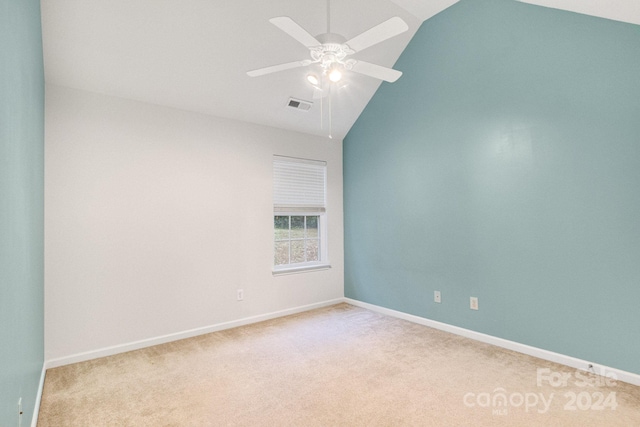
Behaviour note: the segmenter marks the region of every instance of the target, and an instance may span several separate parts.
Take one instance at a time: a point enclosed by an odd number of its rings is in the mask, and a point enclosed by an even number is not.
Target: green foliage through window
[[[319,215],[276,215],[274,218],[275,247],[274,256],[274,265],[280,265],[295,264],[319,261],[320,246],[319,219]]]

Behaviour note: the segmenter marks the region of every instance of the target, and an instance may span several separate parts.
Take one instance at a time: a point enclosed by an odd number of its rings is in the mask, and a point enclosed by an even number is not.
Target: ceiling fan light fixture
[[[342,75],[341,71],[337,68],[334,68],[330,70],[329,75],[329,80],[332,82],[336,83],[340,81],[342,77]]]
[[[320,82],[318,78],[315,74],[314,74],[311,73],[306,76],[307,81],[314,86],[318,86],[319,82]]]

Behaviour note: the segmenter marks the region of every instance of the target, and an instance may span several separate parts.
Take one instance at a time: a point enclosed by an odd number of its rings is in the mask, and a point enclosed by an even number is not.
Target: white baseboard
[[[156,345],[218,331],[246,325],[328,306],[343,302],[401,319],[504,348],[577,369],[587,371],[591,365],[596,373],[614,374],[617,380],[640,386],[640,375],[561,354],[474,331],[421,317],[348,298],[340,298],[331,300],[240,319],[162,336],[104,348],[49,360],[44,363],[32,426],[37,422],[37,411],[39,407],[46,370],[57,367],[144,348]]]
[[[549,361],[565,365],[579,370],[590,371],[589,366],[593,366],[593,371],[599,374],[609,375],[613,374],[613,378],[633,385],[640,386],[640,375],[622,370],[601,365],[569,356],[538,348],[455,326],[413,315],[390,309],[348,298],[344,298],[344,302],[373,311],[419,324],[479,341],[532,356]]]
[[[108,347],[45,361],[45,368],[48,369],[108,356],[135,350],[205,334],[246,325],[289,315],[311,310],[344,302],[343,298],[336,299],[283,310],[212,325],[152,338],[142,340]]]
[[[46,368],[44,362],[43,365],[40,379],[35,402],[34,407],[33,414],[31,422],[31,427],[37,427],[37,423],[39,414],[39,411],[43,389],[46,373]]]

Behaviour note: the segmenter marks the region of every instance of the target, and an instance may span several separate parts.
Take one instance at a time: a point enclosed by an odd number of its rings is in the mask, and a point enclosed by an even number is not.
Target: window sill
[[[319,264],[315,265],[308,265],[304,266],[294,267],[275,269],[272,272],[274,276],[302,273],[313,271],[326,270],[331,268],[331,264]]]

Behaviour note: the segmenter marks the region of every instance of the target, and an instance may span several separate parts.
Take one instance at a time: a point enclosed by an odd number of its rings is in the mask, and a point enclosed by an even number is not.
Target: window
[[[274,272],[282,272],[327,267],[326,222],[326,211],[325,207],[326,193],[326,162],[300,159],[278,156],[274,156],[273,164],[274,176]]]

